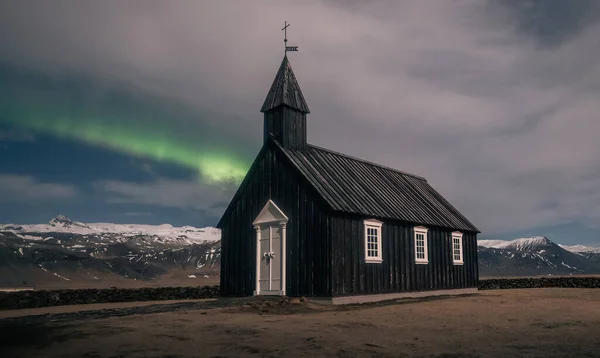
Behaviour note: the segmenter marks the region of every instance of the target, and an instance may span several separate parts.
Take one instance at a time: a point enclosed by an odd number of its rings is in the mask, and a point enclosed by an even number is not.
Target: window
[[[428,256],[427,237],[428,229],[424,227],[415,227],[414,230],[415,252],[415,262],[418,264],[428,264]]]
[[[373,219],[369,219],[364,221],[365,235],[365,262],[370,263],[382,263],[382,222]]]
[[[462,237],[462,233],[458,232],[453,232],[452,235],[452,252],[453,262],[455,265],[459,265],[463,264],[463,252]]]

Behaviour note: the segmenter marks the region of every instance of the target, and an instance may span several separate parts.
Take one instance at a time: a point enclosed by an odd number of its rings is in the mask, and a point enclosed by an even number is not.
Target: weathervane
[[[286,23],[288,22],[286,20],[284,24],[285,25],[283,29],[282,27],[282,31],[284,31],[284,36],[285,52],[290,51],[298,51],[298,46],[294,46],[288,47],[287,44],[287,28],[291,25]]]

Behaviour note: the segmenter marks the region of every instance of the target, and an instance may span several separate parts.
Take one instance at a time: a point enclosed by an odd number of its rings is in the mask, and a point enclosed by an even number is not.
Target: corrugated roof
[[[261,109],[261,113],[282,105],[286,105],[305,113],[310,113],[309,109],[286,55],[283,60],[273,82]]]
[[[400,220],[418,224],[444,227],[453,229],[480,232],[477,228],[468,220],[440,194],[430,186],[424,178],[315,146],[309,145],[304,149],[290,149],[281,147],[277,142],[273,140],[318,192],[334,210],[389,219]]]

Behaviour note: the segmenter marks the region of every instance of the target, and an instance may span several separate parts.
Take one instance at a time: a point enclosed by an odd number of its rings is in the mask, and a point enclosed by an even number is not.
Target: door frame
[[[256,274],[254,295],[268,294],[271,295],[280,295],[284,296],[286,293],[286,254],[287,252],[286,247],[287,235],[286,230],[288,218],[271,199],[268,201],[252,224],[253,224],[256,234],[256,253],[255,276]],[[267,291],[266,293],[262,293],[260,289],[260,276],[261,256],[260,249],[261,229],[265,227],[277,227],[281,228],[281,291]]]

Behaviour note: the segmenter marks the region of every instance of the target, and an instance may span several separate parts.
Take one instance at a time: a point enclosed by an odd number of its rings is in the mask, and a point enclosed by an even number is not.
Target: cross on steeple
[[[284,42],[287,42],[287,28],[291,25],[286,23],[288,22],[286,20],[284,23],[285,27],[281,29],[284,31]]]
[[[290,51],[298,51],[298,46],[294,46],[288,47],[287,44],[287,28],[291,25],[286,22],[285,20],[284,24],[284,28],[280,29],[283,31],[284,31],[284,38],[285,52]]]

